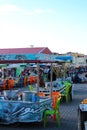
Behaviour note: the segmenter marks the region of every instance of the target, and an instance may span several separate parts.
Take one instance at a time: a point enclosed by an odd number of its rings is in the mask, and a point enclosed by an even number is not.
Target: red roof
[[[32,48],[10,48],[4,49],[0,49],[0,54],[36,54],[40,53],[47,54],[52,54],[52,52],[46,47],[34,47]]]

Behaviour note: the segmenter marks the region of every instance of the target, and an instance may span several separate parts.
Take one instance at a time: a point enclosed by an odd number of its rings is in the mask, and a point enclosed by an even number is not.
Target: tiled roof
[[[46,47],[34,47],[32,48],[10,48],[4,49],[0,49],[0,54],[34,54],[32,53],[36,54],[41,53],[48,54],[52,54],[52,52]]]

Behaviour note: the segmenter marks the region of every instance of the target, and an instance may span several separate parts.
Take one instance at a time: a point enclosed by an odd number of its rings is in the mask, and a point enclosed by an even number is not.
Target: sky
[[[53,52],[59,53],[74,52],[82,53],[87,55],[87,47],[86,49],[87,41],[87,0],[0,0],[0,48],[22,48],[31,47],[32,44],[34,48],[35,47],[47,47]]]

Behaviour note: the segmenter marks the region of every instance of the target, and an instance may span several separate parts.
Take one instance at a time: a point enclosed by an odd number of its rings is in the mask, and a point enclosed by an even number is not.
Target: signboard
[[[1,54],[0,57],[1,62],[3,59],[3,61],[8,60],[43,60],[50,61],[54,60],[54,57],[53,56],[48,54],[44,54],[40,53],[41,54]]]

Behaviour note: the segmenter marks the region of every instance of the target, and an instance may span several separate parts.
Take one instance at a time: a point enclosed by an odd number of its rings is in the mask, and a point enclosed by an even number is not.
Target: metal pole
[[[52,83],[53,79],[52,74],[53,76],[53,71],[52,62],[51,65],[51,72],[50,76],[51,82],[50,86],[51,88],[51,93],[50,91],[51,94],[51,98],[52,96]]]
[[[39,76],[39,71],[40,67],[38,62],[37,65],[37,94],[39,94],[39,86],[40,88],[39,79],[40,81]]]

